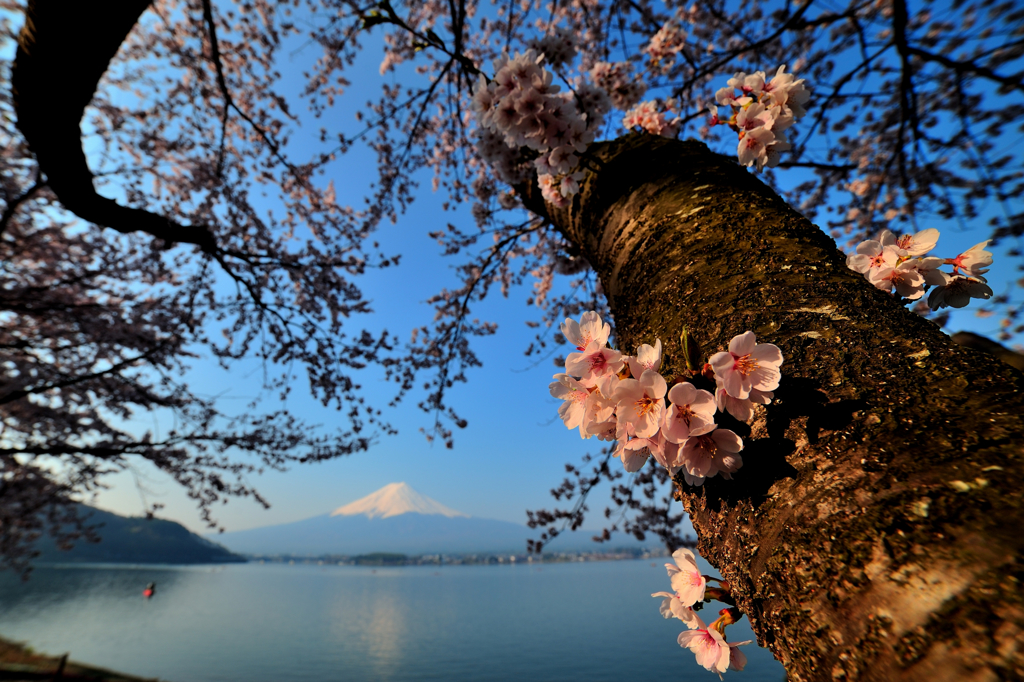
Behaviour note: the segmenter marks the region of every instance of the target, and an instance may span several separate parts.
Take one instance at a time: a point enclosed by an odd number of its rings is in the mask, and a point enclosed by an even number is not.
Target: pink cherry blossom
[[[748,331],[735,337],[730,341],[729,350],[714,354],[709,360],[717,379],[731,396],[743,399],[748,398],[752,388],[762,391],[774,391],[778,386],[781,375],[779,368],[783,362],[783,357],[779,348],[772,344],[757,344],[754,332]]]
[[[565,402],[558,408],[558,413],[568,429],[580,427],[586,414],[586,401],[590,394],[589,389],[568,374],[555,374],[553,377],[556,381],[549,384],[549,391],[552,396]]]
[[[748,641],[733,643],[729,643],[730,651],[729,668],[738,672],[743,670],[747,662],[747,657],[737,648],[740,646],[751,644],[753,640],[746,640]]]
[[[649,437],[620,438],[618,447],[615,454],[620,458],[627,472],[632,473],[640,470],[652,455],[657,460],[662,460],[664,443],[660,433],[656,433]]]
[[[705,479],[722,473],[724,478],[728,478],[743,465],[738,453],[743,449],[742,439],[729,429],[718,429],[716,424],[711,424],[692,429],[689,438],[682,444],[678,457],[678,462],[684,472],[687,484],[701,486]]]
[[[739,421],[746,422],[753,416],[753,404],[769,404],[775,395],[769,391],[760,391],[752,388],[747,399],[741,399],[730,396],[721,383],[716,389],[715,400],[719,411],[727,412]]]
[[[611,329],[609,323],[603,323],[598,313],[594,311],[584,312],[579,323],[569,318],[559,328],[570,344],[575,345],[578,351],[584,351],[591,342],[596,342],[600,345],[605,345],[610,335]]]
[[[581,382],[588,387],[595,386],[598,380],[610,374],[616,374],[623,368],[624,364],[619,351],[608,348],[593,339],[582,352],[572,353],[567,356],[565,364],[567,373],[579,377]]]
[[[679,445],[671,442],[664,438],[663,434],[659,432],[656,437],[660,439],[660,449],[652,450],[651,453],[657,462],[668,471],[670,477],[674,477],[679,469],[678,461]]]
[[[595,386],[596,390],[592,390],[586,400],[584,405],[585,415],[580,425],[581,438],[587,439],[596,434],[600,440],[616,440],[616,422],[614,418],[614,410],[616,402],[612,396],[619,382],[618,376],[610,373],[596,381]]]
[[[637,351],[636,356],[626,358],[631,374],[634,378],[638,378],[647,370],[659,371],[662,363],[662,345],[660,339],[656,339],[656,343],[653,347],[647,344],[643,344],[637,347]]]
[[[680,601],[683,606],[691,607],[696,603],[704,600],[706,585],[706,580],[696,562],[696,556],[692,550],[685,548],[679,548],[672,555],[675,565],[666,563],[665,565],[675,597]]]
[[[681,647],[689,648],[696,656],[697,663],[709,671],[723,673],[727,671],[730,663],[731,648],[720,633],[713,628],[709,628],[698,618],[699,628],[683,632],[678,636],[677,641]]]
[[[986,240],[973,246],[966,251],[960,254],[950,262],[954,267],[954,274],[965,275],[976,278],[989,270],[988,266],[992,264],[993,256],[991,252],[984,250],[990,240]]]
[[[644,438],[652,437],[659,429],[661,415],[664,408],[664,397],[667,391],[667,385],[664,378],[654,370],[645,370],[639,379],[625,379],[620,382],[615,394],[617,402],[616,412],[619,422],[630,426],[634,429],[637,436]]]
[[[650,595],[653,597],[664,597],[659,607],[659,611],[664,618],[676,618],[682,621],[688,628],[693,629],[698,627],[699,619],[696,613],[688,606],[684,605],[676,593],[662,592],[657,592]]]
[[[692,429],[713,423],[716,409],[714,396],[707,391],[696,389],[691,383],[683,382],[673,386],[667,395],[672,404],[664,411],[661,425],[663,435],[668,441],[679,444],[684,442],[690,435]]]

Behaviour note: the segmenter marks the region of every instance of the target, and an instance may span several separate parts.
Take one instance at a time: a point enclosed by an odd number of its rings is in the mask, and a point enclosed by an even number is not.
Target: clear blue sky
[[[474,316],[499,322],[498,335],[473,342],[485,367],[469,371],[469,384],[457,386],[452,395],[455,408],[470,421],[467,428],[457,433],[454,450],[428,444],[418,428],[429,426],[430,418],[416,407],[418,397],[385,414],[400,435],[380,439],[369,451],[323,464],[298,466],[285,473],[269,472],[252,481],[273,506],[268,511],[247,500],[234,500],[216,510],[216,518],[230,531],[298,520],[321,514],[364,496],[389,483],[403,480],[420,492],[458,510],[476,516],[525,523],[525,510],[553,506],[548,490],[562,482],[564,462],[577,461],[584,452],[598,453],[601,442],[580,440],[576,431],[568,431],[556,416],[557,402],[549,396],[547,387],[556,368],[549,359],[538,363],[522,354],[535,333],[524,324],[538,313],[525,305],[528,289],[519,289],[507,301],[498,295],[474,309]],[[395,225],[385,224],[378,235],[385,252],[403,253],[400,268],[368,273],[360,282],[376,311],[371,318],[353,320],[353,327],[385,328],[406,339],[411,329],[430,320],[433,310],[422,302],[442,288],[456,286],[451,260],[443,257],[427,233],[452,221],[469,230],[473,224],[468,212],[442,212],[443,195],[431,193],[427,178],[412,209]],[[160,515],[180,522],[197,531],[204,531],[194,505],[171,480],[143,463],[135,471],[109,479],[111,488],[98,494],[97,506],[124,514],[137,514],[143,510],[143,499],[167,505]],[[196,361],[190,381],[200,393],[221,395],[222,404],[230,411],[233,402],[240,410],[260,389],[261,370],[257,361],[235,365],[229,374],[206,358]],[[354,127],[354,106],[376,96],[381,80],[377,68],[381,55],[378,41],[367,40],[363,58],[350,74],[355,81],[333,116],[349,117]],[[359,151],[336,163],[333,177],[339,200],[359,204],[375,168],[371,155]],[[286,406],[311,422],[332,426],[345,417],[311,399],[302,377]],[[941,224],[940,255],[953,255],[983,239],[987,231],[979,219],[978,229],[966,232]],[[993,336],[998,332],[997,318],[975,318],[976,305],[954,316],[950,329],[969,329]],[[371,404],[385,407],[394,390],[374,370],[359,377]],[[281,70],[299,86],[301,68],[312,52],[292,54]],[[599,527],[608,492],[600,489],[591,496],[592,529]],[[315,123],[292,137],[297,150],[315,135]],[[1013,276],[997,261],[993,289],[999,293],[1006,278]],[[152,416],[138,420],[140,429],[153,427]],[[386,77],[389,82],[409,72],[404,70]]]

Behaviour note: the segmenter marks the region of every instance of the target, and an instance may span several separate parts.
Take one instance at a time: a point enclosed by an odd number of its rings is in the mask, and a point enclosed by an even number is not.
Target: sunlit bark
[[[956,345],[936,327],[848,270],[832,239],[789,207],[745,169],[708,151],[704,145],[635,135],[602,146],[578,198],[568,210],[547,210],[527,191],[531,208],[546,213],[598,271],[614,315],[620,348],[664,340],[668,376],[683,370],[679,333],[686,324],[711,354],[745,329],[782,348],[786,359],[776,401],[758,414],[745,437],[744,466],[734,480],[709,479],[702,489],[683,486],[678,493],[699,535],[699,549],[726,577],[761,642],[776,654],[794,680],[1015,680],[1024,675],[1022,574],[1021,435],[1024,430],[1024,376],[990,356]]]

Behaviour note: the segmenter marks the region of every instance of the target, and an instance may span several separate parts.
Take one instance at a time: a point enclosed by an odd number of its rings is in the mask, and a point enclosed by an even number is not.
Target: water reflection
[[[648,562],[611,562],[533,567],[415,567],[370,569],[344,566],[234,565],[213,572],[208,568],[96,568],[39,569],[28,584],[0,572],[0,635],[29,643],[41,652],[70,652],[74,659],[142,676],[181,682],[320,682],[378,680],[401,682],[459,679],[536,682],[572,679],[642,681],[705,674],[675,642],[678,626],[659,617],[650,593],[664,588],[664,570],[650,567]],[[750,661],[742,682],[779,682],[783,672],[766,651],[748,651]],[[152,600],[143,600],[140,589],[153,580],[160,588]]]

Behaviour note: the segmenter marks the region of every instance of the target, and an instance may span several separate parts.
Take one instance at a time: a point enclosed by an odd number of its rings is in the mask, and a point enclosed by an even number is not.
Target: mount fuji
[[[527,539],[539,534],[523,525],[502,521],[470,517],[421,494],[403,482],[390,484],[365,497],[340,507],[329,513],[292,523],[225,533],[216,536],[216,541],[235,552],[253,555],[281,555],[314,556],[329,554],[352,555],[380,552],[396,552],[408,554],[514,552],[524,552]]]

